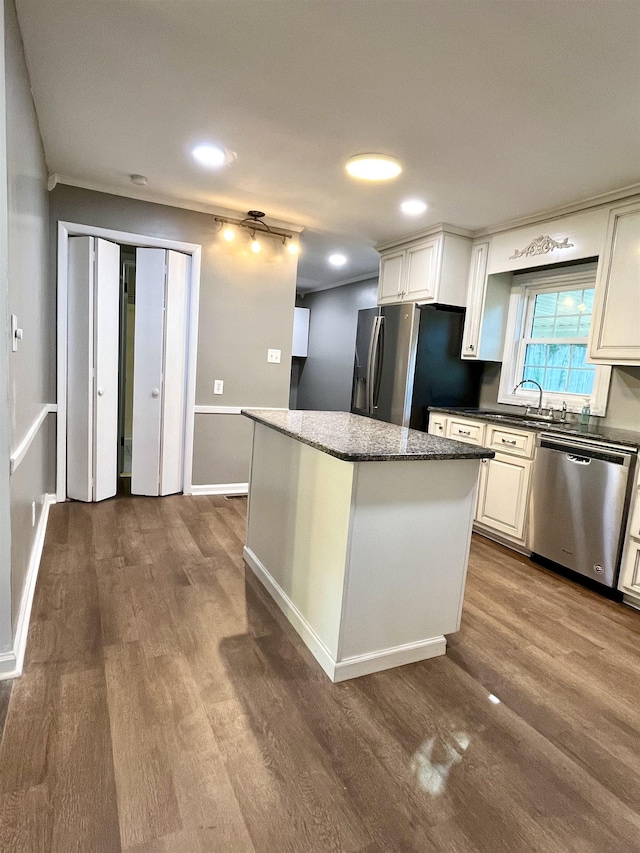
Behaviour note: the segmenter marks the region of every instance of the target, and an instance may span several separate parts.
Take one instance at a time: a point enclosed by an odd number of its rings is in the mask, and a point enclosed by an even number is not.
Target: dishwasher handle
[[[591,463],[591,459],[583,456],[577,456],[573,454],[567,453],[566,456],[567,460],[577,464],[588,465]]]
[[[544,438],[539,438],[539,447],[566,455],[568,460],[580,464],[589,464],[594,459],[626,467],[630,465],[632,453],[619,452],[595,445],[591,447],[581,444],[574,444],[570,442],[557,441]]]

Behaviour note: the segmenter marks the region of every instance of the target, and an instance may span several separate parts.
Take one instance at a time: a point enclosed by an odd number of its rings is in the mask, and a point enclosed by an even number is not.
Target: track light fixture
[[[287,247],[288,252],[294,255],[298,253],[297,243],[293,242],[293,234],[271,227],[264,221],[265,213],[257,210],[250,210],[245,218],[241,220],[218,217],[214,217],[219,226],[218,230],[226,241],[231,242],[235,237],[234,227],[247,229],[251,239],[251,251],[255,253],[261,252],[262,248],[259,238],[260,236],[273,237],[282,241],[283,246]]]

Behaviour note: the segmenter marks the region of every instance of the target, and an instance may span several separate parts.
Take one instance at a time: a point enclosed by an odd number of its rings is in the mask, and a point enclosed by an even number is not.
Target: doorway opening
[[[120,246],[120,343],[119,366],[119,457],[118,461],[119,493],[130,493],[130,482],[132,467],[133,388],[134,374],[135,312],[135,290],[136,254],[134,246]]]
[[[196,245],[59,222],[58,259],[58,387],[57,500],[101,501],[120,492],[153,496],[181,492],[191,494],[191,483],[199,281],[201,248]]]

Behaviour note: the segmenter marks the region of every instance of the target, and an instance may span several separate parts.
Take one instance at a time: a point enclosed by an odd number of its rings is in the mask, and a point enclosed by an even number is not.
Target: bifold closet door
[[[118,245],[99,238],[78,236],[69,238],[68,265],[68,361],[67,384],[67,494],[69,498],[88,502],[102,500],[116,495],[118,476],[118,374],[120,250]]]
[[[131,492],[140,495],[160,495],[183,491],[184,408],[187,334],[186,321],[188,282],[188,257],[175,252],[158,249],[138,249],[136,253],[136,292]]]

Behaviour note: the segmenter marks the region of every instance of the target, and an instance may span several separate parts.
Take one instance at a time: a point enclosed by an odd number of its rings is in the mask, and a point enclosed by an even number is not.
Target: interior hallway
[[[640,644],[640,614],[538,568],[523,558],[474,536],[462,631],[451,638],[447,656],[333,686],[261,588],[245,574],[242,558],[245,500],[177,496],[164,498],[120,498],[93,505],[67,503],[53,507],[35,599],[24,675],[14,683],[0,755],[0,850],[24,853],[274,853],[324,851],[396,853],[525,853],[633,853],[640,850],[640,713],[637,651]]]

